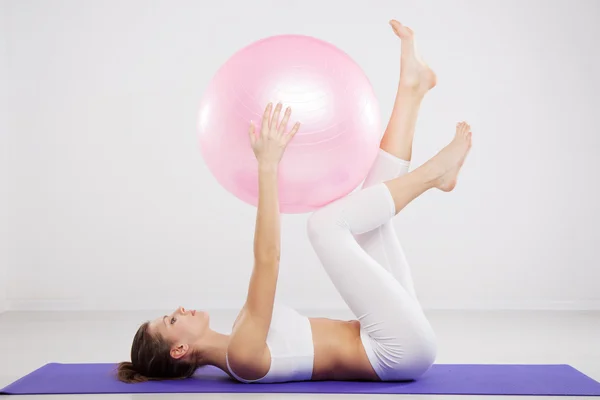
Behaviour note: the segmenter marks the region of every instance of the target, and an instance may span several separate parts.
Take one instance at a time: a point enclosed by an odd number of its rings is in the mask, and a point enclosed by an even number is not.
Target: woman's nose
[[[180,306],[178,311],[182,314],[185,314],[185,310],[184,307]]]

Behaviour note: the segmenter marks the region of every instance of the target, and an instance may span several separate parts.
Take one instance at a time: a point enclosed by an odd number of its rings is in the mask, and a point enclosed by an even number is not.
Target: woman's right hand
[[[280,123],[279,118],[282,107],[281,103],[277,104],[271,117],[272,105],[270,102],[267,106],[263,116],[260,133],[256,135],[256,128],[253,122],[251,122],[249,132],[251,145],[260,167],[277,167],[282,157],[286,147],[293,138],[299,129],[301,123],[297,122],[287,134],[286,129],[288,121],[291,115],[291,107],[287,108]]]

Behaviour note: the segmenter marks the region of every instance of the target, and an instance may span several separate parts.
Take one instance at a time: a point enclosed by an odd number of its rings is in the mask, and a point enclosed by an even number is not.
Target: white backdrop
[[[8,62],[6,48],[7,39],[6,12],[7,4],[4,2],[0,2],[0,162],[1,160],[0,169],[0,312],[4,311],[8,308],[7,295],[7,275],[9,264],[9,216],[12,210],[9,204],[9,198],[12,194],[12,187],[9,179],[11,166],[8,160],[9,135],[8,122]]]
[[[364,68],[378,96],[385,126],[394,100],[399,70],[399,43],[386,21],[395,17],[416,30],[420,52],[438,74],[438,86],[425,99],[417,128],[413,164],[420,165],[450,140],[457,120],[468,119],[474,129],[474,146],[455,193],[428,192],[407,207],[395,222],[412,267],[418,294],[425,308],[546,308],[600,309],[599,272],[597,257],[600,196],[595,184],[600,166],[597,118],[600,102],[599,2],[589,1],[363,1],[152,1],[4,0],[9,60],[7,112],[13,148],[9,161],[13,182],[9,244],[15,255],[8,269],[8,304],[11,309],[154,309],[181,306],[212,309],[237,307],[243,302],[251,269],[255,211],[218,186],[199,155],[195,130],[198,103],[210,78],[227,58],[244,46],[266,36],[287,33],[307,34],[329,41],[350,54]],[[305,232],[306,215],[287,215],[283,217],[282,260],[278,299],[301,309],[328,309],[345,307],[309,246]]]

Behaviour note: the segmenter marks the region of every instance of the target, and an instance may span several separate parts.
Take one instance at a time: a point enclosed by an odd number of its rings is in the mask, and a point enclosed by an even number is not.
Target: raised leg
[[[380,145],[381,150],[375,162],[364,183],[364,188],[408,174],[412,149],[412,145],[416,122],[421,102],[426,93],[436,85],[436,77],[432,70],[421,60],[416,51],[413,30],[392,19],[390,23],[395,33],[401,40],[400,75],[395,103],[392,114]],[[393,223],[389,221],[374,230],[354,236],[358,243],[375,261],[389,271],[407,291],[412,297],[416,298],[411,272],[405,254],[397,237]]]

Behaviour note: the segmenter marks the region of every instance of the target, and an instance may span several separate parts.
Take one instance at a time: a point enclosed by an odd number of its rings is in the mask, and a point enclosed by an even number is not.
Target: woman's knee
[[[389,381],[415,380],[427,372],[435,362],[438,350],[437,341],[434,334],[422,334],[417,337],[404,339],[399,352],[395,345],[393,352],[383,346],[379,347],[379,357],[382,361],[382,369],[380,379]]]
[[[422,343],[411,351],[409,357],[409,363],[407,363],[413,367],[410,369],[411,379],[416,379],[429,370],[436,360],[438,350],[436,338],[427,338],[422,341]]]
[[[425,343],[423,345],[418,356],[424,372],[428,370],[434,363],[437,357],[438,351],[438,347],[437,342],[434,337],[434,339],[430,339]]]
[[[413,357],[415,358],[415,362],[424,365],[432,365],[437,357],[438,349],[437,338],[434,331],[428,321],[421,326],[419,337],[414,348],[414,352]]]
[[[437,344],[429,342],[406,350],[401,358],[396,363],[388,362],[388,367],[382,373],[382,380],[387,381],[396,381],[415,380],[419,378],[427,372],[435,362],[437,355]]]

